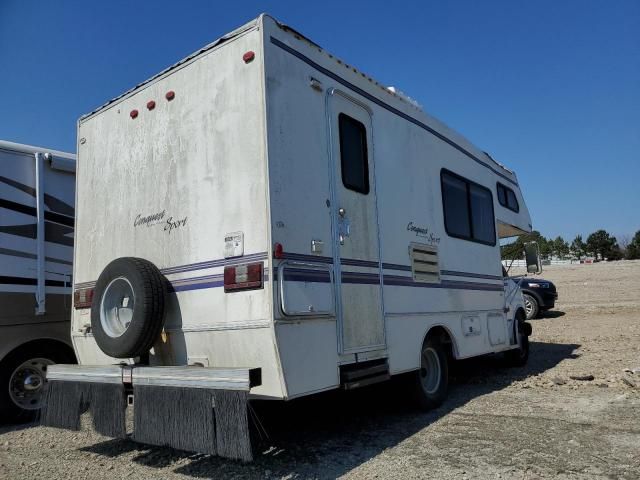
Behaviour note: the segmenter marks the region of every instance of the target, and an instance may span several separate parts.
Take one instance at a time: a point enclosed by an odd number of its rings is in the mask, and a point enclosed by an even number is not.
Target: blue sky
[[[75,151],[75,128],[78,117],[265,10],[305,34],[326,49],[387,85],[396,86],[420,102],[428,112],[444,121],[517,172],[536,228],[547,236],[563,235],[567,240],[603,227],[616,235],[630,234],[640,228],[640,0],[597,1],[577,0],[498,1],[350,2],[294,2],[132,1],[112,0],[103,2],[0,0],[0,139]]]

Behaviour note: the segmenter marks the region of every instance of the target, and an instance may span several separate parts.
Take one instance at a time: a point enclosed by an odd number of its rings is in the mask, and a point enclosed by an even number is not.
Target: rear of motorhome
[[[75,156],[67,153],[0,140],[0,419],[10,421],[31,419],[40,407],[46,370],[49,365],[58,362],[67,363],[75,361],[70,336],[73,239],[75,192]]]
[[[531,231],[531,222],[516,175],[394,90],[385,87],[268,15],[262,15],[83,117],[78,124],[77,229],[74,269],[74,304],[71,333],[81,366],[50,369],[51,401],[46,423],[78,428],[77,414],[58,408],[67,394],[62,386],[74,384],[72,405],[96,397],[92,389],[111,385],[112,422],[105,421],[103,403],[94,408],[96,428],[123,436],[125,398],[134,404],[134,438],[145,443],[169,445],[248,460],[246,427],[229,427],[246,421],[246,398],[287,400],[337,388],[353,389],[405,373],[413,379],[413,395],[424,408],[439,405],[447,394],[447,361],[503,352],[514,364],[527,361],[529,328],[524,319],[521,295],[505,296],[500,260],[499,239]],[[190,410],[206,416],[200,433],[186,434]],[[154,418],[167,414],[176,419],[172,427],[149,427]]]

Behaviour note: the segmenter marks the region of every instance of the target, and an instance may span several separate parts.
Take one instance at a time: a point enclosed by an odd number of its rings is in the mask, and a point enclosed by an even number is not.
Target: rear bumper
[[[544,291],[539,294],[541,300],[540,303],[540,308],[545,309],[549,309],[554,308],[555,304],[558,297],[558,292],[546,292]]]
[[[75,365],[63,365],[59,364],[50,366],[47,372],[47,380],[54,381],[82,382],[104,384],[121,384],[133,386],[143,385],[154,386],[232,390],[249,391],[252,387],[261,385],[261,368],[213,368],[180,366],[176,367],[156,367],[125,365],[95,366]]]

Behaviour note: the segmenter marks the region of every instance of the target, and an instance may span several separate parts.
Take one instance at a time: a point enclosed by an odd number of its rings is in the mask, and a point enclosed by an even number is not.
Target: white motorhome
[[[70,331],[74,210],[75,156],[67,153],[0,140],[0,420],[27,420],[40,408],[46,368],[56,362],[69,363],[74,361]]]
[[[384,86],[267,15],[262,15],[81,118],[78,125],[77,230],[74,269],[73,341],[81,366],[50,369],[51,384],[115,384],[114,403],[127,394],[135,403],[134,437],[142,442],[175,445],[230,456],[248,457],[180,438],[177,425],[159,433],[145,426],[164,411],[168,389],[212,390],[216,422],[224,421],[225,411],[216,394],[223,390],[248,392],[249,398],[290,399],[336,388],[354,388],[412,371],[417,400],[426,408],[441,403],[447,392],[447,361],[504,351],[515,363],[527,361],[529,326],[524,321],[521,295],[505,296],[498,239],[531,231],[531,221],[515,174],[399,93]],[[54,413],[47,423],[77,428],[77,418],[56,419]],[[122,417],[118,412],[119,427],[101,425],[104,430],[123,434]],[[51,404],[65,399],[62,390],[55,390]],[[142,392],[151,385],[156,388],[155,396]],[[188,415],[175,406],[170,415]]]

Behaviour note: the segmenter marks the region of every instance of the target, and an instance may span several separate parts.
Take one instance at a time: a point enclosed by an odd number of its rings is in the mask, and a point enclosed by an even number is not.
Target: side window
[[[493,202],[491,192],[487,189],[471,183],[469,187],[471,210],[471,218],[473,238],[478,241],[485,243],[491,244],[495,243],[495,222],[493,208]]]
[[[515,212],[519,212],[519,205],[514,191],[510,188],[500,183],[497,183],[497,188],[498,200],[501,205]]]
[[[446,170],[441,170],[441,181],[445,228],[449,236],[455,237],[490,245],[495,245],[496,241],[495,230],[495,224],[492,195],[490,190],[480,185],[463,178]]]
[[[446,231],[451,235],[470,239],[471,235],[469,220],[469,211],[467,197],[467,184],[462,180],[448,174],[442,173],[442,192],[445,223]]]
[[[341,162],[341,172],[343,185],[348,189],[367,195],[370,189],[369,180],[367,141],[366,129],[363,123],[345,114],[341,113],[339,116],[339,138]]]

